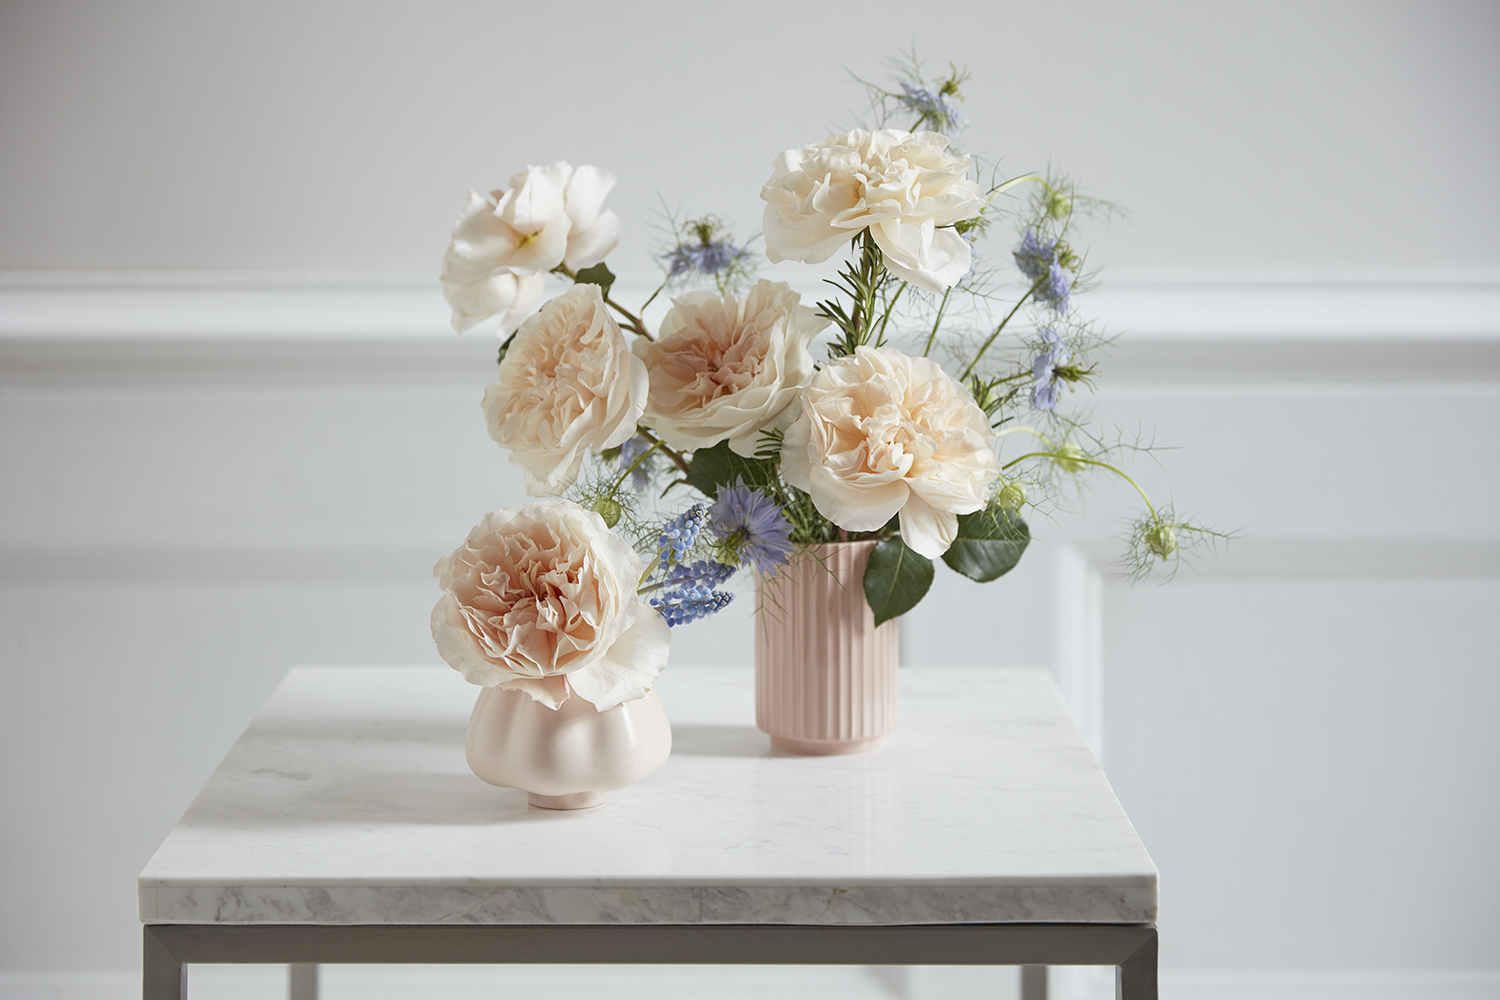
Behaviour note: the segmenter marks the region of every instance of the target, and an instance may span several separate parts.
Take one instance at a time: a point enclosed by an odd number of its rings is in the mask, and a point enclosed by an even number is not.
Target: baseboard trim
[[[774,995],[780,1000],[899,1000],[935,997],[949,984],[941,969],[922,970],[922,976],[898,975],[898,971],[857,968],[693,967],[440,967],[353,966],[323,969],[324,1000],[409,1000],[417,996],[441,995],[447,1000],[489,1000],[503,984],[504,995],[522,1000],[545,996],[552,1000],[569,1000],[606,994],[624,1000],[691,1000],[710,994],[721,1000],[739,1000]],[[1162,1000],[1500,1000],[1500,969],[1444,970],[1167,970],[1160,974]],[[0,1000],[132,1000],[140,994],[138,972],[0,972]],[[193,1000],[256,1000],[279,995],[286,976],[285,966],[197,966],[188,968]],[[1099,972],[1095,970],[1054,969],[1050,978],[1054,1000],[1091,1000],[1114,995],[1109,975],[1069,976],[1069,972]]]

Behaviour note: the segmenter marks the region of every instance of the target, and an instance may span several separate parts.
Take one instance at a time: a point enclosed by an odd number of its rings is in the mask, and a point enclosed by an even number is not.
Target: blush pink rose
[[[808,492],[818,511],[843,529],[873,532],[898,513],[902,540],[915,551],[932,559],[945,553],[957,534],[957,515],[976,511],[985,506],[988,488],[999,475],[999,461],[990,446],[992,428],[966,389],[930,359],[909,357],[894,349],[862,346],[820,370],[803,391],[801,412],[786,432],[781,457],[783,475],[788,483]]]
[[[734,452],[749,457],[754,455],[760,430],[783,426],[790,419],[799,389],[813,374],[814,362],[807,345],[830,322],[799,302],[801,297],[784,283],[761,280],[742,298],[703,290],[679,296],[662,322],[657,341],[637,340],[632,348],[648,369],[650,390],[642,422],[655,430],[670,447],[689,451],[726,441]]]
[[[636,586],[642,569],[639,554],[606,527],[601,516],[565,499],[548,499],[487,513],[459,548],[436,564],[433,572],[444,592],[431,615],[431,630],[441,657],[473,684],[524,691],[554,710],[575,694],[602,711],[646,695],[666,663],[671,633],[661,614],[637,599]]]

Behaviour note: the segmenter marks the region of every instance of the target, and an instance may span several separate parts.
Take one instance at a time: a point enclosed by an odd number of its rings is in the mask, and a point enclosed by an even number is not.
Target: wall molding
[[[401,272],[0,272],[0,384],[20,387],[359,384],[469,384],[488,375],[497,344],[493,334],[479,329],[457,339],[447,325],[447,311],[432,274]],[[1097,317],[1126,350],[1105,350],[1106,384],[1236,382],[1500,382],[1500,273],[1436,272],[1422,276],[1359,273],[1113,274],[1083,301],[1083,313]],[[787,280],[807,298],[826,294],[824,268],[767,268],[767,276]],[[642,301],[656,285],[651,274],[626,273],[616,288],[622,301]],[[650,310],[658,318],[667,304],[663,296]]]

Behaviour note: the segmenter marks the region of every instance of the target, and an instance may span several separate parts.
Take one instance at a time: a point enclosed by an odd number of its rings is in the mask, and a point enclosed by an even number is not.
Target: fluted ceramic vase
[[[760,579],[755,633],[757,726],[770,736],[775,749],[800,754],[848,754],[875,750],[897,722],[898,623],[893,619],[877,627],[864,594],[863,575],[874,541],[830,543],[799,554],[773,574]]]
[[[601,804],[607,792],[627,787],[659,768],[671,753],[671,728],[664,709],[655,692],[600,713],[592,704],[574,695],[554,711],[521,691],[482,688],[471,716],[466,737],[466,759],[473,773],[490,784],[526,790],[530,804],[547,809],[581,809]]]

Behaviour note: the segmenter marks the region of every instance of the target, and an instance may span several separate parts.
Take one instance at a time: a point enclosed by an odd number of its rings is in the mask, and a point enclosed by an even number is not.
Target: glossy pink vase
[[[760,579],[755,633],[757,726],[771,736],[773,748],[799,754],[848,754],[874,750],[897,723],[898,624],[894,619],[877,627],[863,591],[863,575],[874,541],[825,544],[793,558],[773,575]]]
[[[482,688],[469,722],[466,739],[466,759],[473,773],[490,784],[526,790],[531,805],[552,809],[583,809],[603,803],[606,792],[632,785],[660,767],[671,753],[671,725],[654,689],[641,698],[601,712],[576,694],[554,711],[520,691]]]

